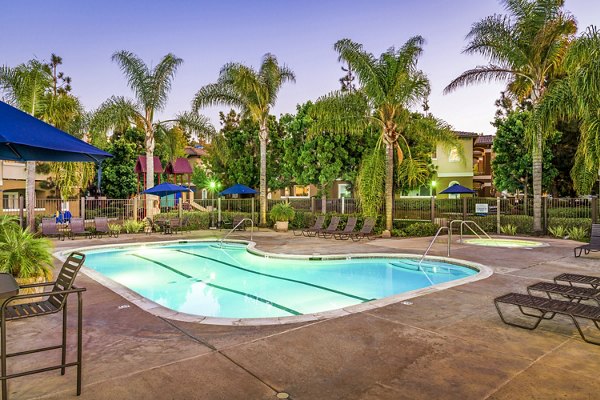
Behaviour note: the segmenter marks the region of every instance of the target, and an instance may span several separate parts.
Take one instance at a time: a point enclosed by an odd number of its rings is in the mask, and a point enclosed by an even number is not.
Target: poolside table
[[[0,299],[5,299],[14,295],[17,295],[19,291],[19,286],[15,279],[11,274],[7,273],[0,273]]]

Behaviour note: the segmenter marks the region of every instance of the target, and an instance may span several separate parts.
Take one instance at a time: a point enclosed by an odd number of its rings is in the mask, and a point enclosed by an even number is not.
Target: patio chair
[[[600,329],[600,307],[575,302],[565,301],[516,293],[510,293],[494,299],[494,303],[500,317],[505,324],[531,330],[535,330],[542,320],[552,320],[556,314],[563,315],[570,318],[576,327],[580,335],[585,342],[600,346],[600,341],[589,339],[583,332],[579,320],[587,320],[592,322],[599,331]],[[524,315],[533,319],[533,323],[528,325],[524,323],[512,322],[506,319],[501,309],[500,304],[512,305],[518,307],[522,315]],[[523,309],[535,310],[538,313],[533,313]]]
[[[358,241],[366,237],[368,240],[374,240],[374,235],[373,230],[375,226],[375,218],[367,218],[364,222],[362,228],[358,231],[352,232],[347,235],[354,241]]]
[[[299,230],[298,231],[294,230],[293,232],[295,236],[308,236],[308,233],[322,229],[325,218],[325,215],[321,215],[316,218],[315,223],[311,227]]]
[[[241,215],[236,215],[232,218],[231,222],[227,221],[223,221],[221,224],[221,228],[226,228],[240,230],[244,230],[245,232],[246,228],[245,223],[242,223],[245,217]]]
[[[63,231],[59,230],[59,224],[55,222],[55,218],[43,218],[41,223],[42,235],[46,237],[56,237],[60,240],[64,240],[65,236]]]
[[[169,221],[169,229],[171,233],[173,233],[177,234],[178,232],[181,233],[183,227],[182,222],[180,218],[171,218]]]
[[[108,222],[108,218],[106,217],[95,217],[94,220],[94,233],[99,239],[102,235],[106,235],[111,236],[115,233],[110,229]]]
[[[563,282],[567,282],[569,285],[574,286],[573,284],[576,284],[589,286],[595,289],[600,288],[600,277],[595,276],[575,274],[569,273],[564,273],[555,277],[554,280],[555,283]]]
[[[353,232],[356,226],[357,222],[357,218],[355,217],[348,217],[348,219],[345,226],[343,230],[338,230],[332,233],[333,237],[337,240],[348,240],[349,238],[349,234]]]
[[[78,272],[85,260],[85,254],[74,252],[66,259],[55,282],[40,283],[20,286],[20,289],[40,287],[51,287],[51,290],[40,293],[18,294],[3,300],[0,312],[1,349],[2,399],[6,400],[8,393],[7,379],[43,372],[60,369],[61,375],[65,375],[65,368],[75,366],[77,367],[77,395],[81,394],[82,340],[82,293],[87,289],[78,288],[73,285]],[[62,311],[62,344],[11,353],[7,353],[7,345],[6,322],[28,318],[53,314]],[[61,360],[60,364],[23,372],[7,374],[6,358],[52,350],[61,349]],[[77,351],[76,361],[67,362],[67,303],[69,295],[76,293],[78,298]],[[11,305],[15,300],[37,299],[41,297],[47,300],[21,304]]]
[[[309,234],[310,237],[319,236],[324,238],[327,236],[325,235],[330,235],[338,229],[340,218],[339,216],[332,216],[329,225],[325,228],[320,229],[315,232],[315,234],[311,235]]]
[[[590,235],[590,242],[584,245],[579,246],[574,249],[574,257],[581,257],[582,252],[586,255],[592,252],[600,251],[600,224],[592,224]]]
[[[73,240],[75,236],[80,235],[87,237],[93,236],[93,233],[85,229],[85,222],[83,218],[72,218],[70,223],[69,225],[70,229],[69,234],[69,238]]]

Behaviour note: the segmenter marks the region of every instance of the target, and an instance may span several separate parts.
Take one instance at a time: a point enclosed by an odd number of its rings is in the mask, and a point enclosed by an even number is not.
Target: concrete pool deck
[[[570,322],[560,317],[542,323],[535,332],[504,325],[499,319],[492,301],[495,296],[511,291],[523,292],[527,285],[566,272],[600,275],[600,257],[596,254],[574,259],[572,249],[576,243],[562,240],[542,239],[551,246],[528,250],[459,245],[452,245],[452,257],[488,265],[496,272],[489,278],[414,298],[409,301],[341,317],[296,324],[263,326],[219,326],[169,320],[149,314],[83,274],[77,278],[77,285],[88,288],[84,298],[84,363],[82,399],[275,399],[277,392],[288,392],[292,399],[595,399],[600,391],[600,348],[583,342]],[[421,253],[431,239],[381,239],[358,243],[302,237],[263,231],[255,234],[258,249],[270,252],[304,254],[360,253],[364,252]],[[71,367],[64,376],[51,372],[9,380],[10,399],[75,399],[75,371]],[[60,341],[60,315],[8,323],[8,350],[15,351]],[[58,250],[101,244],[166,240],[164,235],[125,235],[120,238],[55,242]],[[48,365],[59,360],[60,352],[47,352],[8,360],[9,372]],[[206,231],[177,236],[172,239],[210,237],[214,232]],[[445,243],[434,245],[432,255],[445,256]],[[76,307],[71,305],[69,326],[73,335]],[[70,357],[74,356],[75,338],[70,334]],[[248,234],[237,234],[233,238],[248,239]]]

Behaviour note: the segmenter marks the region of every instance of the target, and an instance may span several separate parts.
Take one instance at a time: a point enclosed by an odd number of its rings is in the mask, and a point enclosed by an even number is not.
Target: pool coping
[[[230,318],[201,316],[177,311],[163,306],[143,296],[123,285],[84,265],[80,268],[84,274],[145,311],[159,317],[184,322],[192,322],[211,325],[242,326],[279,325],[309,322],[340,317],[360,312],[368,311],[404,301],[417,297],[488,278],[493,274],[493,269],[485,265],[473,262],[449,257],[433,256],[427,256],[426,259],[459,264],[478,271],[475,275],[470,276],[370,301],[338,309],[316,313],[294,316],[263,318]],[[254,241],[232,239],[225,242],[246,244],[246,250],[252,254],[263,257],[272,258],[312,260],[310,261],[364,258],[388,258],[392,257],[420,259],[419,255],[404,253],[354,253],[350,255],[346,254],[324,254],[316,253],[309,255],[274,253],[257,249]],[[188,239],[120,244],[95,245],[57,251],[52,255],[63,263],[66,259],[68,253],[75,251],[82,251],[106,248],[122,248],[196,242],[216,242],[212,239]]]
[[[520,247],[508,246],[500,246],[496,245],[492,246],[484,245],[486,244],[473,243],[467,242],[470,240],[478,240],[478,238],[470,238],[461,240],[459,239],[457,243],[465,245],[469,245],[483,247],[491,247],[505,249],[524,249],[529,250],[541,248],[546,247],[551,247],[550,243],[535,240],[527,239],[517,236],[495,235],[491,237],[491,239],[518,241],[528,242],[538,244],[535,246],[524,246]],[[482,238],[480,239],[490,240],[486,238]]]

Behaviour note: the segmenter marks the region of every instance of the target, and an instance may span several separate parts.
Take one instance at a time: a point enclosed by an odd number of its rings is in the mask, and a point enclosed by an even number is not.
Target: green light
[[[214,181],[210,181],[209,183],[209,187],[212,189],[215,189],[217,185],[218,184]]]
[[[437,183],[434,179],[431,183],[431,186],[434,187],[435,187]]]

